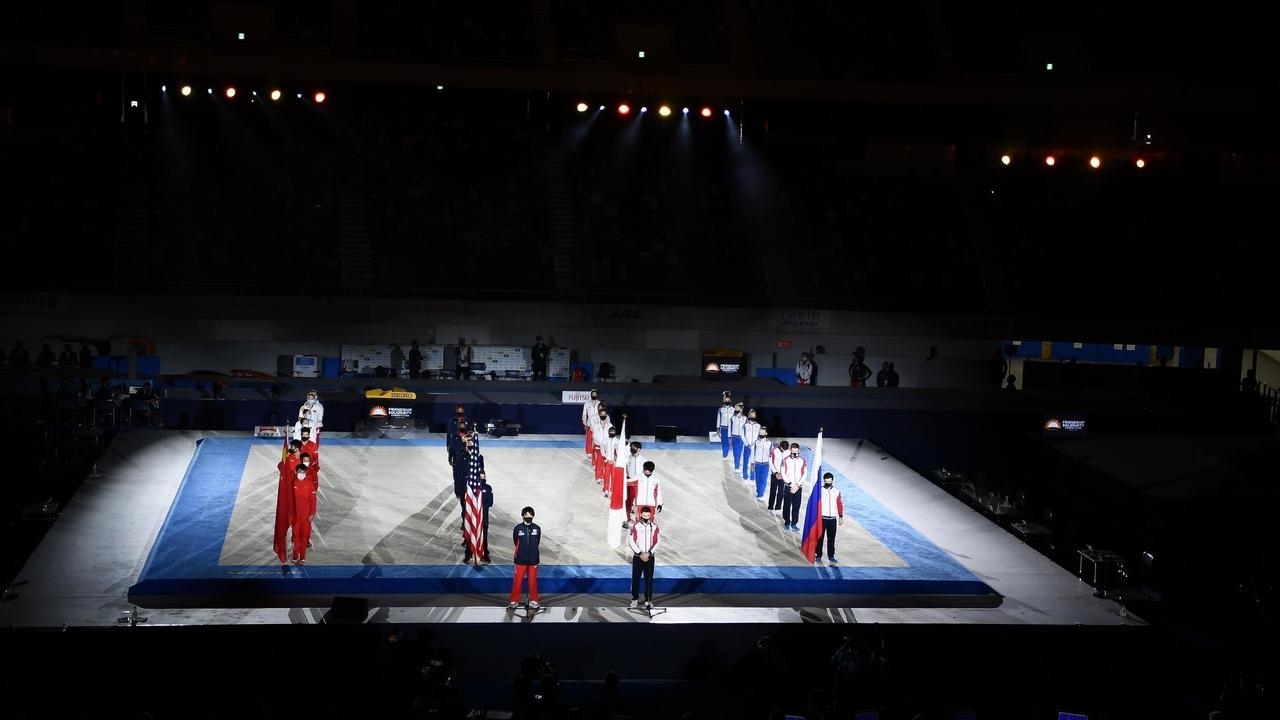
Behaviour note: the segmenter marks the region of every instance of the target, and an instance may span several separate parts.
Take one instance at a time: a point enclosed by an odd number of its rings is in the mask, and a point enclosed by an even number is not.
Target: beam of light
[[[1006,166],[1010,166],[1012,160],[1010,156],[1006,154],[1001,156],[1000,161],[1002,165]]]
[[[1057,159],[1052,155],[1048,155],[1050,156],[1046,156],[1044,161],[1046,165],[1051,167],[1055,165]]]
[[[671,108],[666,104],[660,106],[658,110],[658,114],[662,117],[669,117],[672,112]]]
[[[1092,156],[1089,161],[1089,164],[1091,168],[1095,169],[1099,168],[1101,164],[1101,159],[1097,156]]]
[[[180,90],[181,95],[186,96],[190,96],[192,92],[192,87],[189,85],[183,85]]]
[[[589,109],[587,104],[584,102],[579,102],[576,106],[576,110],[580,113],[585,113]]]
[[[700,115],[704,118],[710,118],[712,114],[712,109],[708,106],[704,106],[700,111]]]
[[[320,104],[324,103],[327,99],[327,95],[322,91],[318,91],[313,95],[315,103]]]
[[[270,94],[270,99],[273,101],[277,101],[282,97],[282,92],[278,89],[273,89]]]
[[[228,87],[225,91],[225,95],[229,100],[235,97],[237,93],[236,87]]]
[[[631,111],[630,105],[623,103],[617,106],[617,112],[621,115],[628,115]]]

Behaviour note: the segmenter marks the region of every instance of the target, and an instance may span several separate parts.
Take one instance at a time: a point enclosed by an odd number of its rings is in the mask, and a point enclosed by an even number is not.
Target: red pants
[[[638,480],[626,480],[626,508],[628,520],[635,520],[636,501],[638,492]]]
[[[314,498],[313,485],[310,481],[294,482],[294,513],[292,525],[292,558],[305,561],[307,546],[311,532],[311,504]]]
[[[520,596],[523,583],[527,574],[528,582],[528,591],[529,599],[535,602],[539,600],[539,596],[537,588],[537,581],[538,565],[526,565],[516,564],[514,567],[514,573],[513,584],[509,600],[512,602],[517,602]]]
[[[594,442],[593,441],[593,434],[590,426],[584,425],[585,435],[585,454],[589,456],[593,455]]]

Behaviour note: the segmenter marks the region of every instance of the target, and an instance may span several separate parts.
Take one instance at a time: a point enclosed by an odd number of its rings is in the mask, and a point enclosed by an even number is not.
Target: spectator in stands
[[[56,357],[49,344],[42,344],[41,349],[38,353],[35,359],[35,367],[42,369],[49,369],[53,367],[56,361]]]
[[[543,337],[540,335],[535,338],[535,342],[531,349],[532,380],[537,381],[542,381],[547,379],[547,373],[550,347],[544,342]]]
[[[1018,378],[1013,374],[1009,374],[1006,379],[1004,389],[1016,391],[1018,389],[1016,383]]]
[[[79,356],[72,350],[72,346],[69,343],[64,345],[63,349],[57,359],[57,364],[59,368],[70,368],[79,366]]]
[[[796,380],[798,385],[807,385],[811,384],[813,372],[813,366],[808,352],[802,352],[795,369]]]
[[[421,375],[422,359],[422,354],[418,339],[415,339],[411,341],[411,347],[408,354],[408,362],[409,378],[414,379],[418,379]]]
[[[900,376],[896,369],[895,363],[889,361],[888,366],[888,387],[898,387],[900,384]]]
[[[394,343],[391,347],[389,376],[393,378],[401,377],[405,362],[405,354],[399,343]]]
[[[604,673],[602,681],[603,686],[601,692],[593,701],[589,708],[589,713],[588,717],[592,720],[613,720],[614,718],[627,717],[631,714],[623,697],[620,692],[620,676],[616,671],[610,670]]]
[[[1255,370],[1251,368],[1246,370],[1245,376],[1240,380],[1240,391],[1247,395],[1256,395],[1258,392],[1258,387]]]
[[[861,388],[866,387],[866,381],[872,376],[872,371],[865,361],[865,348],[858,346],[854,352],[848,370],[850,381],[850,386],[856,388]]]
[[[454,349],[455,371],[455,379],[467,379],[469,375],[471,363],[474,357],[473,348],[467,344],[464,337],[459,337],[457,346]]]
[[[884,361],[880,370],[876,375],[876,387],[887,387],[889,384],[889,361]],[[850,370],[852,374],[853,367],[851,363]]]
[[[83,342],[78,353],[78,358],[79,366],[83,369],[91,369],[93,362],[93,354],[88,342]]]
[[[29,368],[31,364],[31,360],[29,352],[21,340],[16,340],[9,354],[9,367],[16,369],[25,369]]]

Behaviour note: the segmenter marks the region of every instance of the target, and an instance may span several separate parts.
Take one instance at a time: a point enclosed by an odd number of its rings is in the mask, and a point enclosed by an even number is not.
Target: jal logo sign
[[[829,316],[821,310],[789,309],[779,311],[779,329],[784,330],[825,330],[829,328]]]

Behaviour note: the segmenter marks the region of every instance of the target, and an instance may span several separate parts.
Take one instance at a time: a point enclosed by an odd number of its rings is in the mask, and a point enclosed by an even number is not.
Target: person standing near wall
[[[796,381],[798,385],[808,385],[812,383],[813,366],[808,352],[802,352],[795,369]]]
[[[872,371],[865,361],[865,348],[859,346],[854,352],[848,369],[850,381],[850,386],[854,388],[862,388],[866,387],[867,380],[872,376]],[[886,381],[887,379],[887,365],[886,367]]]
[[[405,354],[399,343],[395,343],[391,345],[390,360],[390,377],[395,378],[401,377],[404,368],[405,360]]]
[[[455,379],[459,380],[468,379],[470,372],[470,366],[474,356],[473,348],[466,343],[465,337],[459,337],[457,346],[454,347],[455,370]]]
[[[408,354],[408,362],[409,378],[413,379],[417,379],[421,377],[421,370],[423,358],[421,348],[417,339],[411,340],[411,347]]]
[[[535,342],[531,349],[532,381],[545,381],[547,378],[547,373],[550,347],[544,341],[542,335],[538,335],[535,339]]]

